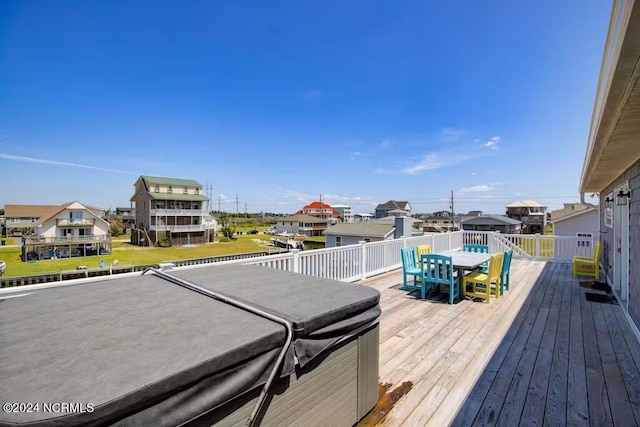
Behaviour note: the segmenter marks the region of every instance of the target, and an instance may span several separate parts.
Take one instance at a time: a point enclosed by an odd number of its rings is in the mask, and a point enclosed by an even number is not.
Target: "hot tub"
[[[259,400],[261,409],[252,417],[255,426],[310,425],[352,426],[374,406],[377,401],[379,293],[371,288],[255,266],[214,266],[145,274],[45,287],[22,287],[0,294],[0,398],[3,402],[39,404],[39,409],[14,406],[15,411],[0,412],[0,425],[62,426],[81,425],[246,425]]]

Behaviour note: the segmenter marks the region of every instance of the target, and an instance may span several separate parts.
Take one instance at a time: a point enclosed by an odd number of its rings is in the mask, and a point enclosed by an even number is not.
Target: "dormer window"
[[[184,187],[183,192],[183,194],[188,194],[188,188],[186,187]]]
[[[154,191],[155,193],[159,193],[160,192],[160,188],[159,185],[155,185],[154,187]]]
[[[171,184],[169,187],[168,185],[168,193],[172,193],[173,191]]]

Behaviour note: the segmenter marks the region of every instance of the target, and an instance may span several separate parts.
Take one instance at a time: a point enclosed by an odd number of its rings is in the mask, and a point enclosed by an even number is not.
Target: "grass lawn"
[[[312,237],[307,237],[306,236],[305,241],[319,242],[326,243],[326,236],[314,236]]]
[[[21,276],[49,273],[56,273],[62,270],[72,270],[81,265],[91,268],[98,268],[100,260],[104,260],[108,266],[114,260],[118,260],[119,266],[152,264],[176,260],[197,258],[268,250],[270,249],[260,245],[253,239],[260,239],[267,240],[264,235],[239,235],[237,240],[224,243],[203,244],[193,247],[150,248],[134,246],[121,239],[117,239],[112,242],[112,253],[108,255],[93,256],[52,260],[44,260],[33,263],[22,262],[19,258],[21,251],[21,247],[0,247],[0,259],[4,259],[7,264],[5,275],[8,277]]]

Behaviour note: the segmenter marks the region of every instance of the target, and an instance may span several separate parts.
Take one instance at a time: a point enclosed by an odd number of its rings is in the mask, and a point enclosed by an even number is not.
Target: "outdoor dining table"
[[[458,277],[462,284],[462,280],[465,270],[474,270],[490,260],[491,254],[487,253],[469,252],[465,252],[461,250],[451,250],[440,253],[442,255],[451,257],[453,266],[458,273]],[[464,291],[460,294],[463,295]]]

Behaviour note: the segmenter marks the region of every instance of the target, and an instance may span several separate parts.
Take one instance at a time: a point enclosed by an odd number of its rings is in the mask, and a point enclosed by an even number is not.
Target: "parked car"
[[[249,234],[258,234],[258,230],[254,229],[252,230],[250,230],[246,233]]]

